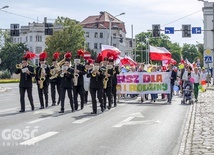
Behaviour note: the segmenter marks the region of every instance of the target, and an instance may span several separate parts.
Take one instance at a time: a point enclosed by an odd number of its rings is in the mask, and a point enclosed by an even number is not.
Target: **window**
[[[115,44],[112,45],[115,47],[117,47],[117,45]]]
[[[100,34],[100,38],[103,38],[103,33],[101,32]]]
[[[26,36],[26,42],[28,42],[28,36]]]
[[[86,44],[86,48],[89,48],[90,45],[88,41]]]
[[[34,37],[30,36],[30,42],[34,41],[33,40],[33,38]]]
[[[20,36],[20,43],[22,43],[22,38]]]
[[[30,51],[33,52],[33,48],[31,47],[30,46]]]
[[[19,41],[19,38],[17,38],[17,43],[21,43]]]
[[[102,49],[102,43],[100,43],[99,49]]]
[[[98,33],[96,31],[94,34],[94,38],[98,38]]]
[[[34,53],[38,54],[42,52],[42,47],[36,47],[36,52]]]
[[[39,59],[35,59],[35,63],[38,67],[39,61]]]
[[[89,36],[89,32],[86,32],[85,35],[86,39],[87,38],[91,37]]]
[[[94,43],[94,49],[98,49],[98,44],[96,43]]]
[[[16,43],[16,38],[13,38],[13,43]]]
[[[116,39],[116,33],[113,33],[113,39]]]
[[[38,36],[37,34],[36,38],[36,42],[42,42],[42,36]]]

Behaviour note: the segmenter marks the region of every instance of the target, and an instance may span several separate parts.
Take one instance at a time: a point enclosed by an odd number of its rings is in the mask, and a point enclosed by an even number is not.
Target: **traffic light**
[[[152,25],[152,36],[155,37],[160,37],[160,25],[158,24],[156,25]]]
[[[10,35],[13,36],[19,36],[20,32],[19,31],[19,24],[11,24],[10,27]]]
[[[190,38],[191,36],[191,25],[182,25],[182,37],[185,38]]]
[[[45,23],[45,35],[53,35],[53,24],[51,23]]]

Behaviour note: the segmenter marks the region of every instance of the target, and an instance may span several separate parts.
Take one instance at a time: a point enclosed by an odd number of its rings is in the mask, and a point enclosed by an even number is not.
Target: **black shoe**
[[[118,104],[114,104],[114,107],[118,106],[116,105]]]
[[[20,113],[25,112],[25,110],[21,110],[19,111]]]
[[[98,114],[95,112],[91,112],[91,114]]]
[[[58,113],[64,113],[64,110],[62,110]]]
[[[44,109],[43,105],[41,108],[40,106],[40,109]]]
[[[84,107],[85,106],[81,106],[81,111]]]
[[[33,112],[35,108],[33,107],[31,107],[31,109]]]
[[[55,106],[56,104],[56,102],[54,102],[53,101],[52,106]]]
[[[58,106],[60,103],[60,101],[58,101],[57,104]]]
[[[74,108],[73,110],[72,108],[71,112],[75,112]]]
[[[48,102],[46,105],[46,109],[48,106]]]

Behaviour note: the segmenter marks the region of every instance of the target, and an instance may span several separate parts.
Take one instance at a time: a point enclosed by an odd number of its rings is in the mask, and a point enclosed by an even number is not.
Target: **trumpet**
[[[16,68],[18,69],[22,69],[22,67],[23,67],[21,63],[20,64],[16,64]]]
[[[64,70],[68,70],[68,66],[64,66],[63,64],[61,71],[62,71],[60,75],[60,77],[64,77],[65,72],[64,71]]]

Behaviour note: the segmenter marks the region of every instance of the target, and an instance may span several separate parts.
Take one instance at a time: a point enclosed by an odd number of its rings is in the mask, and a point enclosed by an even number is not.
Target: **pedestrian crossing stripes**
[[[48,132],[39,136],[33,138],[26,141],[20,143],[20,145],[33,145],[37,143],[38,143],[38,142],[53,136],[57,134],[58,134],[58,132],[50,131],[52,132]]]

